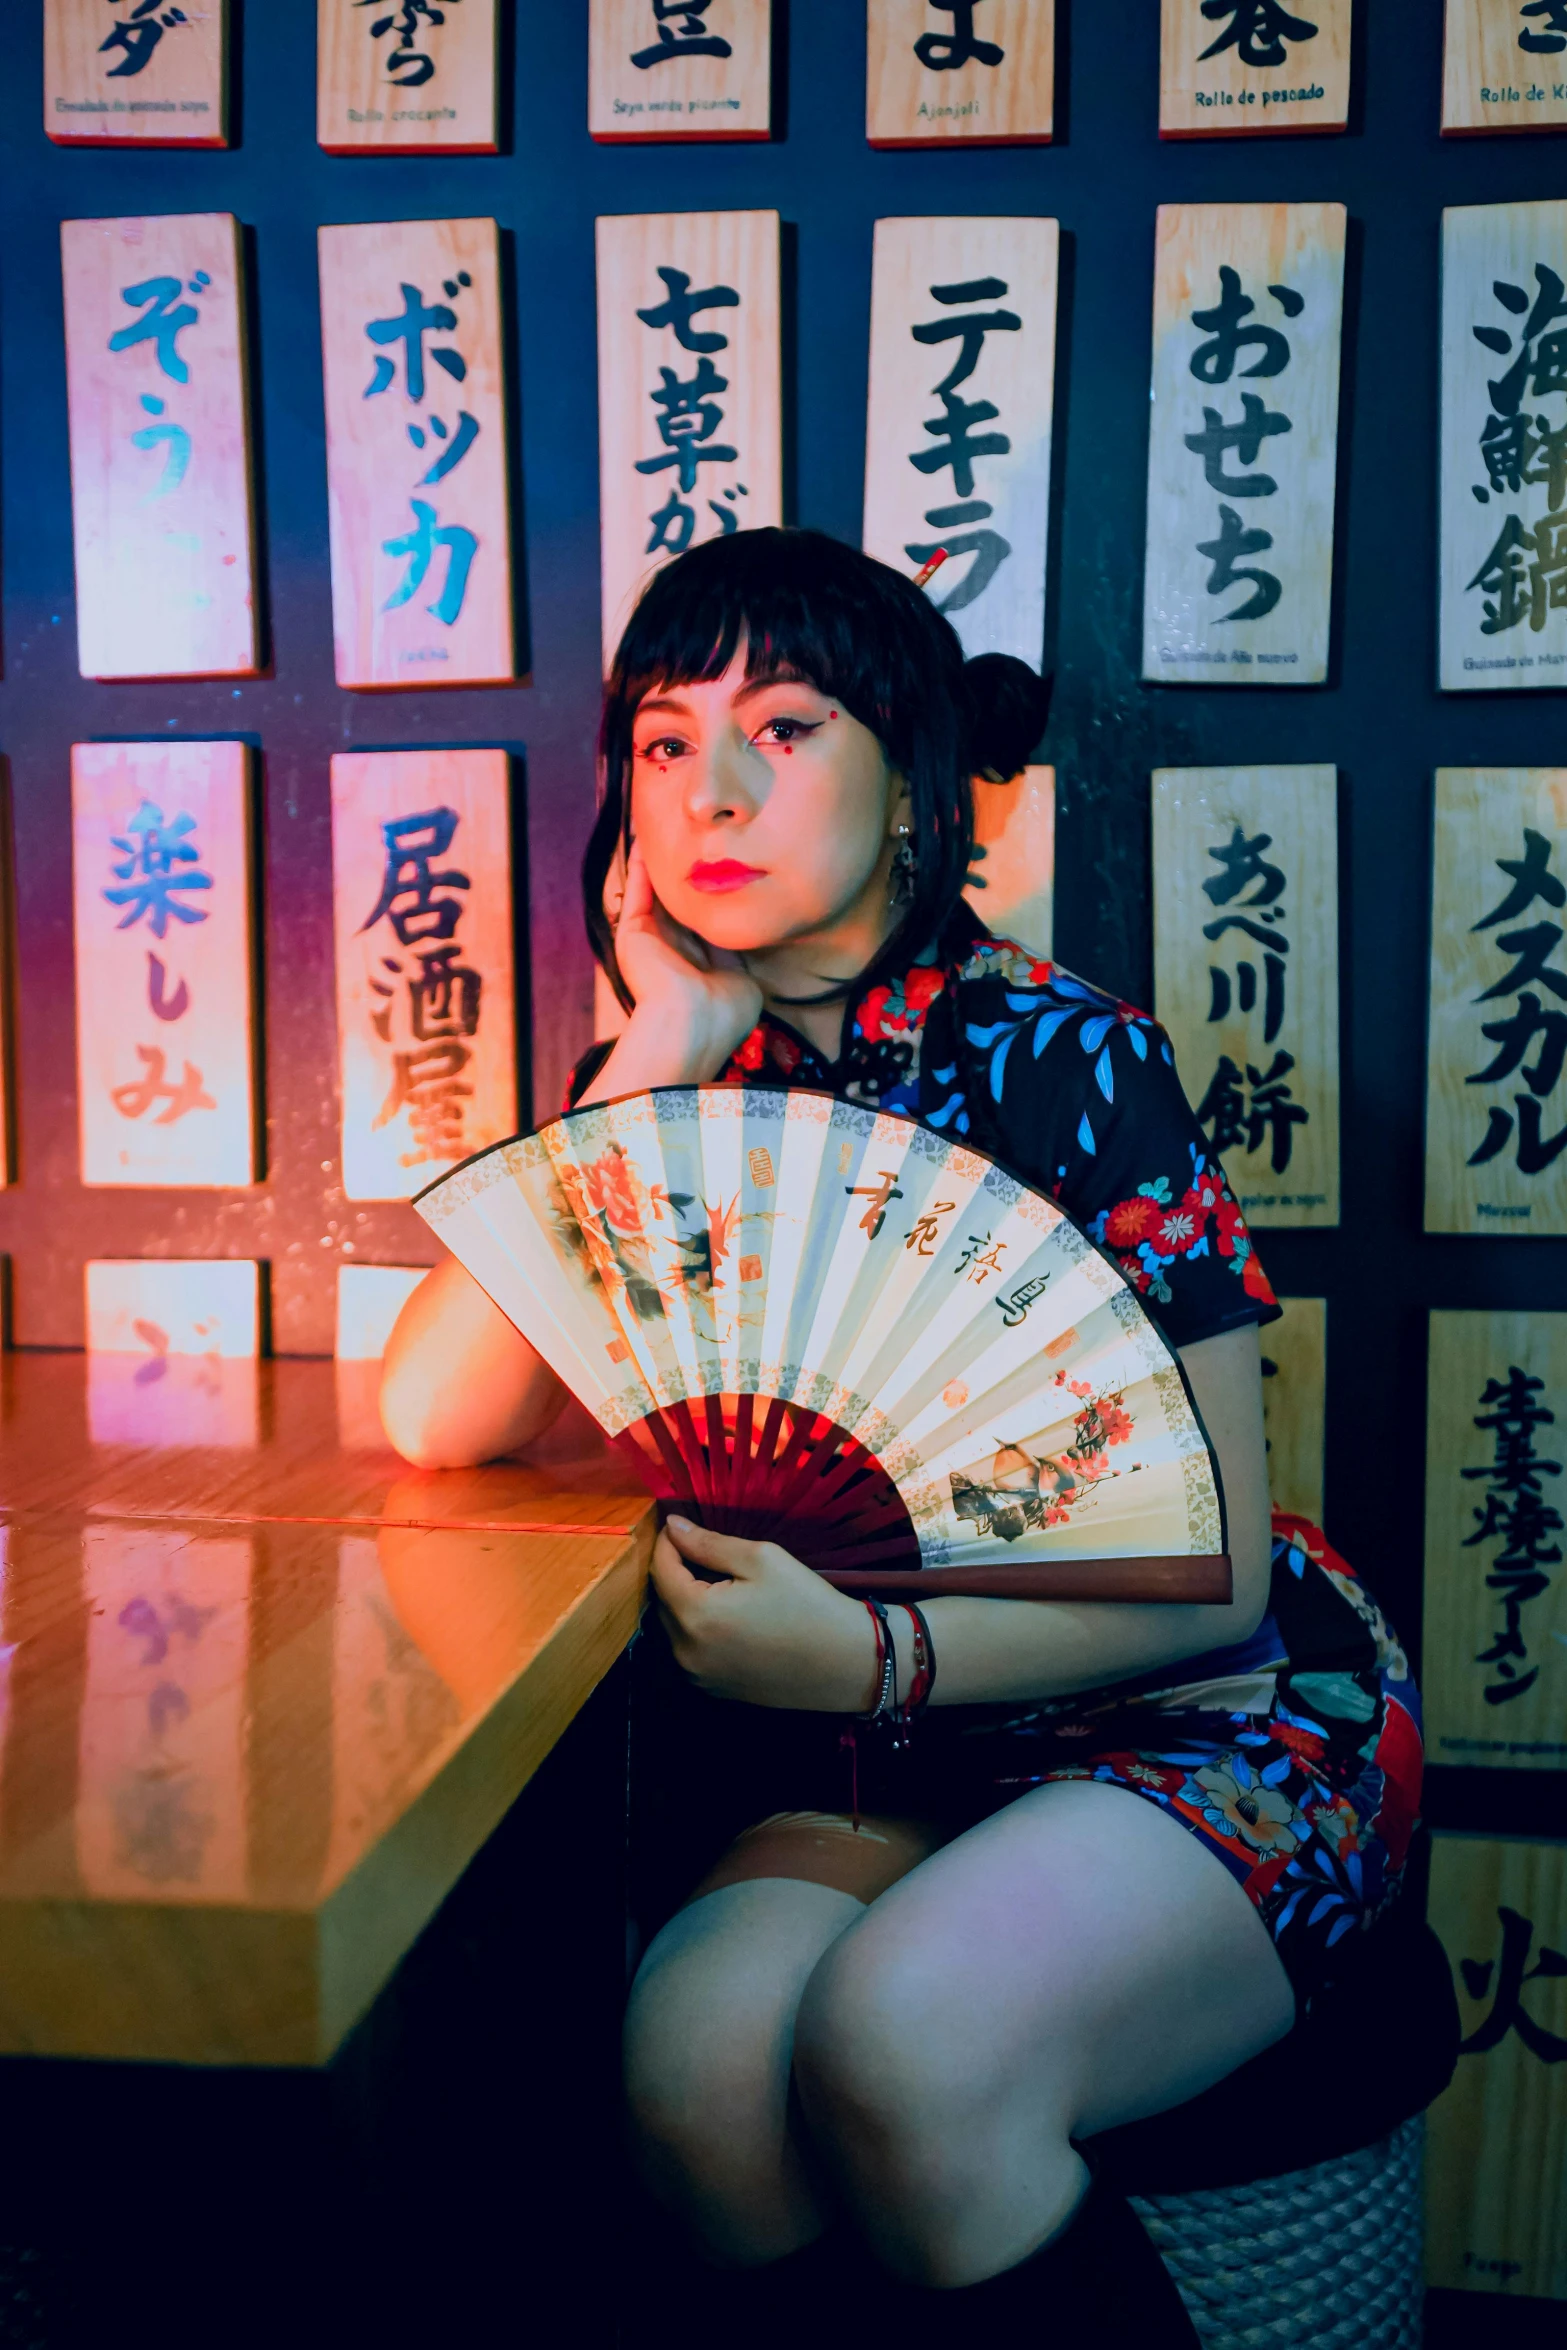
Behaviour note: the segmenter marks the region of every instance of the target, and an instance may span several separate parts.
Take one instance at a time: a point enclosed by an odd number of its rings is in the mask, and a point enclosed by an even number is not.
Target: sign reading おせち
[[[328,463],[328,493],[337,681],[352,688],[510,683],[515,667],[497,232],[493,219],[330,225],[319,232]]]
[[[44,128],[55,144],[226,147],[227,0],[211,0],[187,10],[168,0],[44,0]]]
[[[604,216],[596,224],[603,651],[606,667],[638,597],[655,570],[702,539],[782,521],[781,432],[779,373],[779,217],[774,211]]]
[[[317,139],[328,153],[495,153],[497,146],[496,105],[497,0],[361,0],[318,0],[317,89]]]
[[[589,135],[601,142],[765,139],[771,135],[771,0],[589,0]]]
[[[1443,215],[1441,461],[1440,684],[1444,691],[1567,686],[1567,200],[1448,209]]]
[[[228,213],[65,221],[61,225],[79,665],[85,678],[254,675],[257,667],[249,440],[238,224]]]
[[[863,537],[866,550],[904,573],[945,549],[949,559],[929,582],[930,598],[953,621],[967,654],[1003,650],[1039,667],[1043,659],[1059,230],[1052,218],[916,218],[879,220],[875,232]]]
[[[1297,684],[1321,682],[1326,674],[1330,615],[1345,217],[1341,204],[1163,205],[1158,212],[1142,674],[1166,682]]]
[[[252,1004],[250,794],[246,746],[223,742],[76,744],[72,750],[74,909],[81,1179],[92,1185],[221,1186],[250,1184],[257,1173]]]
[[[1055,0],[867,0],[867,140],[874,147],[899,148],[962,142],[979,145],[1049,143],[1053,134]]]
[[[1214,1155],[1222,1160],[1247,1218],[1254,1225],[1336,1225],[1339,1219],[1339,1134],[1336,772],[1329,766],[1160,770],[1152,778],[1156,1002]]]
[[[350,1199],[406,1199],[449,1166],[516,1132],[517,1118],[508,758],[498,750],[341,754],[332,759],[334,900],[342,1110],[342,1189]]]
[[[1162,0],[1160,133],[1167,138],[1345,129],[1348,115],[1352,0],[1202,0]]]
[[[1442,129],[1444,135],[1553,128],[1567,121],[1567,0],[1446,0]]]
[[[1567,891],[1567,769],[1443,769],[1436,778],[1426,1144],[1425,1230],[1527,1236],[1567,1232],[1567,957],[1561,951]]]

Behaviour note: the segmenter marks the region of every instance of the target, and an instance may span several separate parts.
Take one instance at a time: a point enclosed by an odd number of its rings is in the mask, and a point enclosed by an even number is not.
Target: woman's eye
[[[640,746],[639,756],[662,763],[681,756],[687,746],[678,738],[668,737],[651,739]]]
[[[787,744],[805,738],[816,730],[815,723],[791,717],[780,717],[769,721],[759,730],[757,741],[770,741],[780,744]]]

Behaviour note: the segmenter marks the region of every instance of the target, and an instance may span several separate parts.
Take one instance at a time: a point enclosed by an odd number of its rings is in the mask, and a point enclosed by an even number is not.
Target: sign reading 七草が
[[[1202,1128],[1253,1225],[1333,1225],[1339,1221],[1339,1115],[1336,772],[1327,766],[1161,770],[1152,778],[1156,1007],[1171,1038]]]
[[[771,211],[600,217],[596,225],[603,647],[606,666],[638,596],[655,570],[702,539],[782,521],[779,365],[779,216]]]
[[[79,664],[83,676],[108,679],[255,674],[257,664],[249,444],[238,223],[228,213],[65,221],[61,224]]]
[[[1162,0],[1160,132],[1166,138],[1345,129],[1348,115],[1352,0],[1182,0]]]
[[[406,1199],[451,1165],[515,1132],[517,1113],[508,758],[499,750],[340,754],[332,760],[333,858],[344,1192],[351,1199]]]
[[[1562,952],[1567,901],[1567,769],[1446,769],[1437,771],[1426,1134],[1425,1229],[1436,1232],[1531,1235],[1567,1232],[1567,955]]]
[[[893,148],[964,143],[983,145],[1049,143],[1053,135],[1055,0],[867,0],[867,140],[872,146]]]
[[[318,0],[317,139],[323,149],[338,153],[494,153],[497,147],[496,98],[497,0],[330,0]]]
[[[759,140],[771,136],[771,0],[589,0],[589,135],[601,142],[665,140]]]
[[[1567,0],[1446,0],[1442,129],[1444,135],[1551,128],[1567,121]]]
[[[1052,218],[918,218],[879,220],[875,232],[864,521],[865,549],[901,571],[918,568],[943,548],[949,560],[932,577],[928,593],[957,629],[967,654],[1004,650],[1039,668],[1043,658],[1046,549],[1048,536],[1059,229]]]
[[[1447,209],[1443,216],[1442,295],[1440,686],[1447,690],[1567,686],[1567,200]]]
[[[514,677],[513,618],[497,231],[491,218],[327,226],[319,232],[336,675],[341,686],[371,687],[507,683]]]
[[[182,7],[173,0],[44,0],[44,128],[55,144],[226,147],[226,86],[227,0]]]
[[[74,909],[81,1179],[92,1185],[221,1186],[250,1184],[257,1175],[253,1079],[249,753],[242,743],[78,743],[72,750]]]
[[[1166,682],[1298,684],[1321,682],[1326,674],[1330,614],[1345,215],[1342,204],[1163,205],[1158,212],[1142,674]]]

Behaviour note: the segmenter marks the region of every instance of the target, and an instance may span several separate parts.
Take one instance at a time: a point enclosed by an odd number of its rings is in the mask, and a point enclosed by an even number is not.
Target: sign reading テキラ
[[[1345,129],[1348,116],[1352,0],[1198,0],[1162,0],[1160,130],[1165,138]]]
[[[772,16],[770,0],[589,0],[589,135],[601,142],[665,140],[756,140],[770,137]]]
[[[1055,0],[867,0],[867,139],[872,146],[893,148],[965,143],[978,145],[1048,143],[1053,135]]]
[[[491,218],[327,226],[319,231],[336,680],[350,688],[510,683],[515,667],[497,228]]]
[[[1562,1569],[1567,1500],[1561,1451],[1567,1428],[1567,1313],[1445,1310],[1430,1316],[1422,1687],[1430,1759],[1452,1765],[1560,1770],[1567,1767],[1567,1576]]]
[[[257,1173],[252,998],[250,801],[247,748],[232,742],[77,743],[72,750],[74,912],[81,1179],[86,1185],[247,1186]]]
[[[1158,212],[1142,674],[1165,682],[1308,684],[1325,678],[1329,636],[1345,224],[1342,204],[1163,205]]]
[[[638,596],[655,570],[702,539],[782,521],[779,361],[779,216],[766,211],[600,217],[596,225],[603,650],[606,667]]]
[[[1172,1040],[1201,1127],[1252,1224],[1335,1226],[1339,1219],[1339,1109],[1336,771],[1326,766],[1160,770],[1152,778],[1156,1009]]]
[[[1444,135],[1553,128],[1567,121],[1567,0],[1446,0],[1442,129]]]
[[[918,569],[943,549],[948,557],[929,582],[928,595],[953,622],[968,654],[1004,650],[1038,667],[1043,660],[1059,235],[1053,219],[913,217],[878,221],[875,231],[863,538],[866,550],[901,571]]]
[[[1425,1230],[1437,1232],[1533,1235],[1567,1232],[1567,956],[1562,951],[1567,901],[1567,769],[1443,769],[1436,778],[1426,1141]]]
[[[1447,209],[1443,214],[1442,301],[1440,684],[1444,691],[1567,686],[1567,200]]]
[[[317,138],[329,153],[495,153],[497,146],[496,99],[497,0],[354,0],[318,0]]]
[[[333,860],[344,1194],[351,1199],[407,1199],[456,1162],[516,1132],[517,1102],[508,758],[498,750],[339,754],[332,759]]]
[[[1323,1516],[1325,1420],[1326,1302],[1323,1298],[1279,1298],[1282,1318],[1261,1332],[1262,1391],[1270,1494],[1274,1508],[1295,1511],[1317,1526]]]
[[[227,0],[202,0],[202,4],[183,8],[171,0],[44,0],[44,129],[55,144],[226,147],[226,84]]]
[[[61,225],[79,665],[84,677],[109,679],[253,675],[257,667],[248,410],[244,369],[243,300],[238,223],[229,213],[66,221]]]

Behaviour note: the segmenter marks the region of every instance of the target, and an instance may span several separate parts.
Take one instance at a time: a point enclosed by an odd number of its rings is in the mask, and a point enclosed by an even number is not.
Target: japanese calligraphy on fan
[[[771,0],[589,0],[589,129],[600,142],[765,139],[771,134]]]
[[[1445,691],[1567,686],[1567,200],[1447,209],[1443,216],[1442,299],[1440,682]]]
[[[1331,1226],[1339,1221],[1339,1126],[1336,773],[1331,767],[1160,769],[1152,778],[1156,1009],[1175,1046],[1177,1062],[1201,1126],[1252,1224]]]
[[[1038,667],[1043,659],[1057,289],[1058,223],[1050,219],[914,218],[878,221],[875,234],[864,524],[865,549],[902,572],[917,569],[943,548],[948,559],[931,579],[928,594],[955,625],[967,652],[1008,651]]]
[[[1345,213],[1337,204],[1161,206],[1158,214],[1143,633],[1143,675],[1164,682],[1308,684],[1325,678],[1329,637]]]
[[[1053,135],[1055,0],[867,0],[867,141],[875,147],[1049,143]]]
[[[1348,118],[1352,0],[1186,0],[1162,0],[1160,130],[1163,137],[1203,137],[1264,133],[1344,130]]]
[[[1567,122],[1567,0],[1446,0],[1442,129],[1445,135],[1533,130]]]
[[[228,144],[225,121],[227,0],[180,5],[177,0],[44,0],[44,129],[53,142],[70,145],[178,147],[222,147]]]
[[[338,153],[418,154],[427,152],[493,153],[497,144],[496,101],[497,0],[318,0],[317,61],[317,139],[325,150]]]

